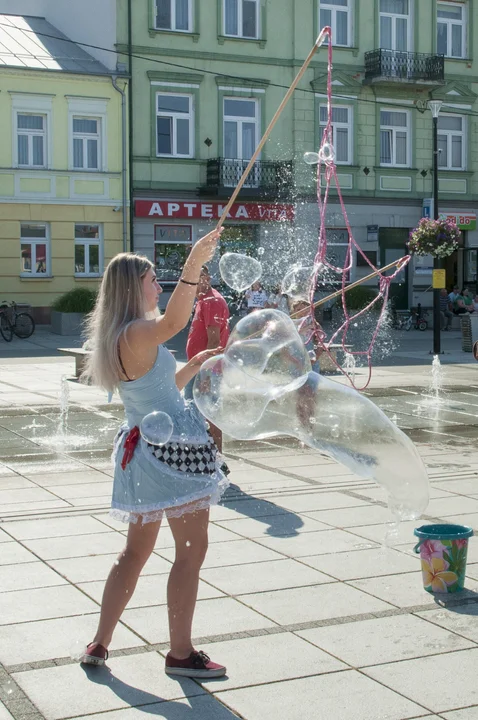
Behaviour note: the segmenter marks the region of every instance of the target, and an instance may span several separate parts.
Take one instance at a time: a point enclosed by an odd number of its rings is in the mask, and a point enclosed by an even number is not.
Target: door
[[[410,48],[410,28],[409,7],[411,0],[380,0],[380,46],[383,52],[382,62],[389,66],[387,76],[392,77],[408,78],[408,52]]]
[[[223,186],[228,187],[235,187],[239,181],[258,144],[258,137],[259,117],[257,99],[224,98],[224,169]],[[257,165],[251,171],[245,183],[244,187],[257,187],[259,178]]]
[[[408,229],[400,228],[380,228],[379,233],[380,259],[381,267],[383,267],[394,261],[395,261],[408,254],[406,244],[409,233]],[[397,310],[407,310],[409,307],[409,294],[408,265],[394,279],[390,285],[389,299],[394,299]],[[393,269],[385,274],[392,275],[395,270]]]

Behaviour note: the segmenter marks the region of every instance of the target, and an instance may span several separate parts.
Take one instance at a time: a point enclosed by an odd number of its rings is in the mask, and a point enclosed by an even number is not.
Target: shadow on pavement
[[[231,483],[228,489],[225,493],[220,504],[223,506],[227,503],[227,507],[245,516],[268,525],[266,530],[266,534],[274,537],[297,536],[299,530],[304,524],[303,519],[298,515],[267,500],[257,498],[245,492],[238,486]]]

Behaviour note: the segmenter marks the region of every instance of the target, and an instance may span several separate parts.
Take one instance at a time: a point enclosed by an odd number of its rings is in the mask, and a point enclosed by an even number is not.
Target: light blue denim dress
[[[126,421],[117,434],[113,456],[114,466],[114,478],[111,515],[122,522],[136,522],[141,518],[143,523],[159,520],[164,515],[178,517],[185,513],[205,508],[218,503],[229,483],[220,468],[222,460],[218,458],[215,469],[212,473],[200,474],[175,469],[153,455],[150,447],[141,436],[130,461],[123,470],[124,443],[130,430],[139,425],[146,415],[157,410],[167,413],[173,422],[173,434],[169,442],[190,448],[195,445],[204,446],[211,442],[206,423],[193,402],[186,402],[175,384],[176,362],[171,353],[160,344],[155,363],[149,372],[139,379],[119,384],[119,393],[125,408]]]

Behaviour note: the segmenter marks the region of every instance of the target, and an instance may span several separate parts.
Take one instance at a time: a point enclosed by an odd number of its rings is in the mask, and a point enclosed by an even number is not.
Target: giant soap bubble
[[[220,273],[222,278],[227,285],[237,291],[242,292],[248,288],[262,276],[262,265],[258,260],[243,254],[227,252],[221,258],[219,264]]]
[[[194,386],[195,402],[206,418],[230,436],[240,440],[264,439],[280,435],[289,435],[328,455],[362,477],[375,479],[387,491],[392,512],[401,519],[414,519],[422,513],[428,504],[428,477],[415,446],[377,406],[351,388],[318,375],[310,370],[310,359],[292,321],[277,310],[263,310],[241,319],[232,333],[224,354],[210,359],[202,365]]]
[[[141,435],[146,442],[152,445],[162,446],[170,440],[173,432],[173,423],[169,415],[161,411],[154,411],[144,417],[140,425],[140,431]]]
[[[281,292],[294,300],[300,300],[309,301],[316,271],[322,269],[322,265],[316,266],[307,266],[296,264],[290,269],[284,277],[281,284]]]

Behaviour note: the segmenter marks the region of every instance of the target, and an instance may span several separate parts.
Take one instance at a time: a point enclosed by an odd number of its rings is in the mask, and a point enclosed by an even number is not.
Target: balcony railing
[[[289,161],[257,161],[251,170],[244,184],[243,195],[258,196],[283,196],[289,192],[293,177],[293,163]],[[207,161],[206,174],[206,185],[205,190],[220,195],[230,194],[232,188],[236,187],[242,175],[248,164],[249,160],[222,158],[216,158]]]
[[[365,82],[371,82],[384,81],[403,82],[423,84],[444,84],[444,56],[383,49],[377,49],[365,53]]]

